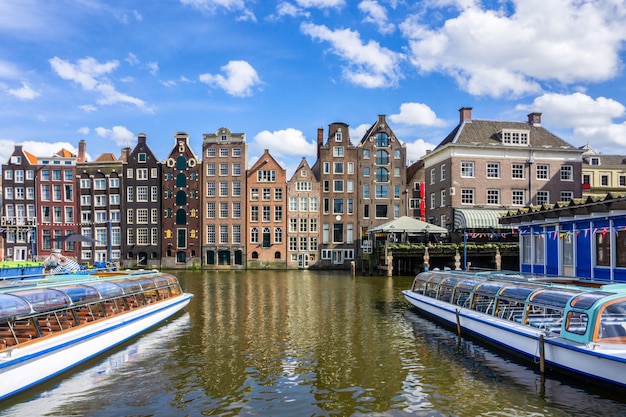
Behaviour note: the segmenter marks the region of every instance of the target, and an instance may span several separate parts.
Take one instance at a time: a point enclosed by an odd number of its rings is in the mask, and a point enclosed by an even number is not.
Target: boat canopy
[[[475,288],[475,292],[479,294],[494,297],[498,294],[503,287],[511,284],[507,284],[502,282],[492,281],[487,281],[478,284]]]
[[[571,301],[570,305],[574,308],[586,310],[590,309],[596,302],[606,297],[615,295],[617,293],[602,291],[595,291],[593,292],[585,292],[574,297]]]
[[[49,286],[24,288],[23,286],[0,293],[0,320],[32,314],[49,310],[69,307],[73,305],[79,305],[126,295],[138,293],[147,290],[165,287],[178,281],[173,275],[140,276],[131,278],[106,280],[99,279],[73,283],[58,283],[53,287]]]
[[[539,289],[535,286],[511,285],[513,286],[507,286],[501,289],[499,296],[502,298],[505,298],[522,302],[526,301],[529,295],[536,291]]]
[[[538,304],[553,307],[564,309],[569,301],[575,296],[583,292],[583,290],[578,290],[559,288],[553,289],[542,289],[532,294],[528,299],[534,304]]]

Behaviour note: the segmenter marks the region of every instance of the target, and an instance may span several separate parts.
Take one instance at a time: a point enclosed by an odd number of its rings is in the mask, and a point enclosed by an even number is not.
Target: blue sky
[[[291,175],[302,156],[314,163],[317,128],[339,121],[349,124],[355,145],[379,114],[386,114],[391,127],[408,149],[408,159],[416,160],[439,143],[459,121],[458,108],[472,106],[474,119],[525,121],[527,113],[541,111],[543,125],[575,146],[588,145],[605,154],[626,154],[626,81],[624,64],[626,33],[626,4],[621,0],[588,1],[544,0],[492,1],[458,0],[291,0],[287,1],[207,0],[115,1],[81,0],[22,0],[0,2],[0,161],[5,162],[17,143],[39,156],[48,156],[62,147],[75,151],[79,140],[85,139],[91,159],[106,151],[119,155],[122,146],[135,146],[137,133],[147,133],[149,147],[163,160],[172,148],[176,131],[188,132],[193,149],[201,155],[202,133],[213,133],[223,126],[246,134],[251,163],[267,148]]]

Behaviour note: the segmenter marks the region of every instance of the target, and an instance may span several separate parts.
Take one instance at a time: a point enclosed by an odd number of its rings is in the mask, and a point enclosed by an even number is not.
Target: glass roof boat
[[[589,282],[573,284],[539,281],[519,274],[511,277],[504,274],[476,274],[452,271],[441,272],[431,271],[418,274],[411,288],[402,292],[406,300],[421,312],[456,328],[459,334],[468,333],[502,349],[540,364],[542,368],[554,368],[581,377],[626,388],[626,284],[594,284]]]
[[[77,365],[135,336],[168,318],[186,306],[194,295],[183,292],[176,276],[156,271],[120,271],[86,275],[52,275],[39,280],[17,281],[5,281],[0,284],[0,378],[4,381],[0,385],[0,400],[16,394],[64,372]]]

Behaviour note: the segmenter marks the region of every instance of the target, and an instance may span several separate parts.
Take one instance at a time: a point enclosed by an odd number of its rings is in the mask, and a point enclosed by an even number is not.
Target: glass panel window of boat
[[[453,277],[449,277],[451,278],[447,278],[440,283],[439,296],[439,300],[447,302],[452,302],[452,298],[456,287],[461,278]]]
[[[74,304],[81,304],[100,299],[99,293],[93,288],[89,286],[79,285],[73,285],[69,286],[64,286],[58,287],[59,290],[68,295]]]
[[[34,311],[41,311],[57,307],[60,307],[69,305],[71,300],[65,293],[52,289],[47,289],[42,288],[38,289],[15,291],[11,292],[11,294],[22,298],[29,302]]]
[[[495,296],[482,294],[478,293],[474,293],[472,305],[472,310],[492,315],[491,314],[493,313],[495,304]]]
[[[566,321],[565,327],[566,331],[576,334],[583,335],[587,332],[588,324],[588,317],[587,313],[583,312],[575,311],[570,311],[567,316]]]
[[[141,292],[142,288],[141,288],[141,283],[135,280],[113,280],[109,282],[111,282],[119,286],[123,289],[124,294],[131,294]]]
[[[31,311],[30,305],[23,299],[7,294],[0,294],[0,320],[16,316],[19,316],[29,314]]]
[[[427,277],[419,275],[415,279],[412,287],[412,291],[420,294],[424,294],[424,292],[426,285],[427,281]]]
[[[626,298],[622,298],[611,302],[602,307],[600,311],[600,326],[598,330],[598,339],[619,338],[626,337]]]
[[[564,309],[572,298],[582,292],[582,290],[556,289],[542,289],[530,295],[529,300],[531,304],[549,306]]]
[[[91,282],[87,285],[95,289],[99,293],[102,298],[110,298],[120,296],[123,294],[122,288],[118,285],[114,283],[106,281],[100,281],[98,282]]]
[[[155,289],[157,286],[153,278],[151,277],[139,277],[137,278],[133,278],[132,280],[140,285],[142,289],[146,290],[147,289]]]
[[[616,295],[612,292],[602,291],[593,291],[591,292],[585,292],[578,295],[573,298],[570,303],[571,307],[583,310],[589,310],[597,301],[609,296]]]

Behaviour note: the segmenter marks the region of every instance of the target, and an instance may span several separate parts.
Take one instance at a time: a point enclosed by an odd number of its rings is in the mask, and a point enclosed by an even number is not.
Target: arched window
[[[277,259],[281,259],[281,255],[280,251],[276,251],[274,256],[276,260]]]
[[[179,170],[186,170],[187,168],[187,161],[185,157],[181,155],[176,160],[176,169]]]
[[[389,162],[389,156],[387,152],[383,150],[380,150],[376,152],[376,164],[379,165],[387,165]]]
[[[186,187],[187,183],[186,182],[186,175],[183,173],[178,173],[176,177],[176,187]]]
[[[186,225],[186,212],[185,210],[181,208],[176,211],[176,225]]]
[[[379,147],[387,147],[388,145],[388,135],[385,133],[378,133],[376,137],[376,146]]]
[[[186,201],[187,196],[185,191],[181,190],[179,190],[176,194],[176,205],[179,206],[183,206],[187,204]]]
[[[376,181],[379,182],[387,182],[388,180],[388,173],[387,169],[383,168],[378,168],[376,171]]]
[[[258,252],[254,251],[252,253],[252,259],[258,259]]]
[[[259,232],[258,227],[252,227],[250,230],[250,243],[258,243],[259,241]]]

